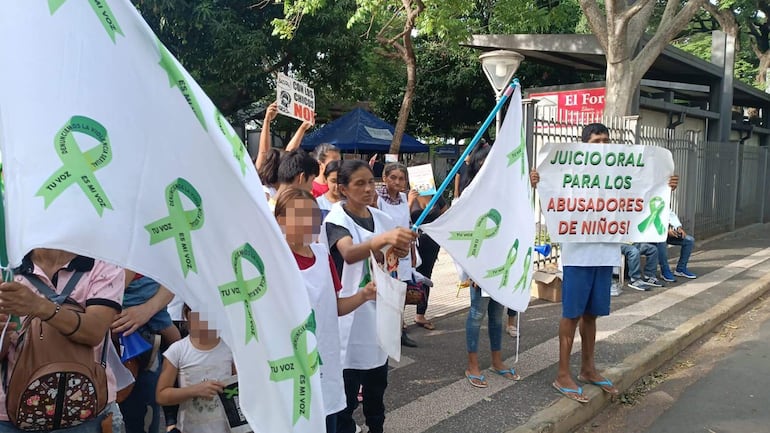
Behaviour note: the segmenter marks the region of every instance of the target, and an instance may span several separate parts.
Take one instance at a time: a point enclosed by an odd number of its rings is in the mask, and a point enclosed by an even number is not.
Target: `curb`
[[[723,300],[708,310],[691,318],[672,331],[665,334],[644,349],[625,358],[622,363],[605,371],[605,376],[611,379],[621,393],[626,391],[638,380],[664,364],[688,346],[713,330],[716,326],[754,302],[762,295],[770,290],[770,273],[728,298]],[[503,429],[506,433],[568,433],[588,422],[610,403],[611,398],[596,387],[590,387],[583,392],[591,399],[588,403],[581,404],[566,398],[561,398],[550,406],[536,413],[525,423],[515,428],[507,430]]]

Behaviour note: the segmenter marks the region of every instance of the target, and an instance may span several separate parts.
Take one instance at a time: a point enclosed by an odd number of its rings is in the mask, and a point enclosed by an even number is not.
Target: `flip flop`
[[[513,368],[506,369],[502,370],[498,370],[492,367],[490,367],[490,371],[491,371],[509,380],[516,381],[517,381],[521,380],[521,376],[517,374]],[[508,376],[510,373],[511,377]]]
[[[435,330],[435,326],[430,321],[424,322],[419,322],[415,321],[415,324],[418,326],[423,328],[427,330]]]
[[[467,370],[465,373],[465,377],[467,378],[469,383],[473,386],[479,388],[486,388],[489,386],[488,385],[485,380],[485,376],[483,374],[478,376],[470,374]],[[474,382],[474,381],[478,381],[479,382]]]
[[[609,379],[604,378],[600,381],[594,381],[586,380],[582,375],[578,375],[577,380],[581,382],[594,385],[599,387],[605,392],[613,396],[619,395],[620,393],[619,391]]]
[[[586,403],[590,400],[583,393],[582,387],[578,387],[578,389],[572,389],[559,386],[555,381],[551,384],[553,388],[560,393],[565,397],[580,403]]]

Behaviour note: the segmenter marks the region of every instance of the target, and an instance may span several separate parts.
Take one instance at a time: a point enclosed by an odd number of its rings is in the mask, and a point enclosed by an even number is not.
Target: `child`
[[[219,433],[227,431],[229,427],[218,396],[223,390],[222,380],[229,378],[233,373],[233,359],[231,351],[217,335],[216,331],[208,329],[206,321],[201,320],[199,313],[190,311],[188,306],[184,304],[183,311],[189,325],[189,335],[183,339],[172,344],[164,354],[165,359],[160,377],[158,381],[156,400],[161,406],[180,404],[177,426],[183,433]],[[173,385],[178,378],[179,388]]]
[[[323,221],[328,213],[329,213],[333,205],[341,200],[338,190],[337,183],[337,174],[341,165],[341,161],[336,160],[328,163],[325,167],[324,174],[328,191],[316,198],[318,205],[321,210],[321,221]]]
[[[336,433],[336,413],[344,409],[346,405],[342,374],[338,321],[337,316],[346,315],[366,302],[376,298],[376,289],[371,281],[359,292],[349,297],[339,299],[336,295],[342,287],[326,245],[310,242],[317,237],[320,226],[320,211],[311,193],[305,190],[291,187],[281,191],[276,199],[275,216],[284,233],[288,244],[302,273],[303,278],[317,322],[316,338],[320,355],[323,362],[321,366],[321,381],[324,397],[327,433]]]

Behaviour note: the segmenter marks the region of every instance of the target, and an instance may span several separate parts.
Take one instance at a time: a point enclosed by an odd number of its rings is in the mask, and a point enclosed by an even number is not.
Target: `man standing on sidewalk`
[[[620,243],[572,243],[566,242],[562,244],[561,258],[563,269],[562,306],[563,311],[559,326],[559,357],[558,376],[551,386],[566,397],[582,403],[588,402],[588,398],[572,377],[570,369],[570,360],[575,332],[579,326],[582,344],[581,355],[581,369],[577,377],[578,381],[595,385],[610,394],[616,395],[620,392],[612,383],[597,372],[595,362],[596,320],[598,316],[608,316],[610,311],[610,291],[613,267],[621,264]],[[582,142],[587,143],[610,143],[609,130],[604,124],[594,123],[586,126],[582,132]],[[534,170],[530,173],[531,186],[536,187],[540,179],[538,172]],[[675,189],[678,183],[678,176],[674,175],[669,180],[670,188]]]

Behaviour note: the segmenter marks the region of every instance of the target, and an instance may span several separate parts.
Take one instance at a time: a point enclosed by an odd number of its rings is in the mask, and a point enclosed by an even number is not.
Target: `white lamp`
[[[523,60],[524,56],[514,51],[502,50],[496,50],[482,54],[479,58],[481,62],[484,72],[495,91],[496,100],[499,101],[502,95],[503,90],[507,87],[516,71]],[[496,136],[499,131],[501,123],[501,116],[499,110],[496,117]]]
[[[510,82],[517,69],[525,56],[513,51],[503,50],[497,50],[482,54],[479,58],[482,64],[482,67],[490,83],[494,89],[498,97]]]

